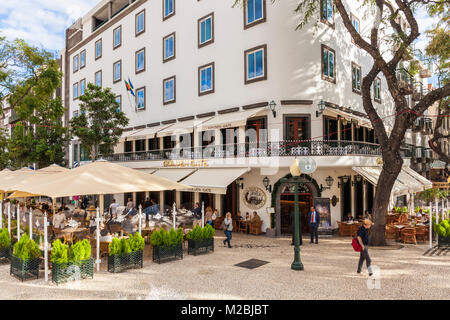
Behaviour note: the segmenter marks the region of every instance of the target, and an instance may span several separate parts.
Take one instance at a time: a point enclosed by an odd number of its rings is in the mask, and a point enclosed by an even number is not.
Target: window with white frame
[[[266,19],[266,0],[246,0],[248,4],[244,7],[245,17],[245,22],[244,27],[246,28],[257,24],[265,21]]]
[[[171,60],[175,58],[175,33],[173,33],[169,35],[163,38],[163,62],[166,62]]]
[[[135,72],[138,73],[145,71],[145,48],[142,49],[136,52],[136,68]]]
[[[354,63],[352,63],[352,88],[353,92],[357,93],[361,93],[361,67],[358,65]]]
[[[139,110],[145,110],[146,106],[145,103],[146,99],[145,94],[145,87],[144,87],[136,90],[136,109]]]
[[[374,100],[377,102],[381,102],[381,80],[378,76],[374,81]]]
[[[121,112],[122,111],[121,96],[122,95],[117,95],[119,96],[116,96],[115,100],[118,105],[117,112]]]
[[[78,98],[78,94],[79,86],[78,82],[74,84],[73,85],[73,98],[74,100]]]
[[[322,45],[322,79],[325,80],[335,83],[336,81],[335,60],[335,51],[332,49],[324,45]]]
[[[121,64],[121,60],[115,62],[113,66],[113,82],[115,83],[121,81],[121,69],[122,71]]]
[[[175,76],[163,80],[163,104],[175,103],[176,99],[176,80]]]
[[[140,35],[141,33],[145,32],[145,8],[144,10],[137,14],[136,17],[136,36]]]
[[[267,45],[262,45],[245,51],[245,84],[253,82],[267,79]]]
[[[83,50],[80,54],[80,69],[86,66],[86,50]]]
[[[199,96],[211,93],[213,93],[215,88],[214,87],[214,66],[215,66],[214,62],[209,64],[199,67]]]
[[[163,0],[163,20],[167,19],[175,14],[175,0]]]
[[[321,21],[327,24],[332,25],[334,24],[334,17],[333,0],[320,0],[321,12]]]
[[[86,84],[86,80],[84,79],[80,81],[80,96],[84,95],[85,94]]]
[[[102,54],[102,39],[98,39],[100,40],[96,41],[95,46],[95,58],[96,60],[100,58],[101,58]]]
[[[76,54],[73,58],[73,72],[77,72],[79,69],[79,56],[77,55]]]
[[[121,26],[120,26],[115,29],[114,28],[113,35],[113,48],[115,49],[121,46]]]
[[[199,48],[207,45],[214,42],[214,13],[212,13],[198,20],[198,33],[199,31],[198,38],[198,46]]]
[[[101,70],[95,73],[95,85],[101,87],[102,87],[102,72]]]

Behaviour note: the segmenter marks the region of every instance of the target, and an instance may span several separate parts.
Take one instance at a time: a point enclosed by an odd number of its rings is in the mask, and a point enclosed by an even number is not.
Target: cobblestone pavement
[[[406,245],[402,248],[392,246],[391,250],[370,248],[369,252],[374,266],[374,276],[370,279],[364,266],[362,274],[357,274],[355,269],[360,255],[352,250],[350,238],[333,237],[329,238],[321,238],[319,244],[309,244],[309,240],[305,236],[301,250],[301,259],[304,265],[304,271],[294,271],[290,269],[293,258],[293,249],[290,238],[269,238],[262,236],[252,236],[234,233],[232,243],[234,247],[230,249],[223,246],[224,234],[218,230],[215,240],[215,253],[193,256],[185,254],[184,259],[160,264],[152,263],[150,248],[146,249],[143,269],[131,270],[118,274],[111,274],[106,271],[106,260],[103,259],[101,272],[95,274],[94,279],[85,280],[63,285],[46,284],[43,280],[43,272],[38,280],[27,281],[22,283],[9,275],[9,264],[0,264],[0,299],[213,299],[414,299],[449,299],[450,283],[448,276],[450,268],[450,252],[446,251],[431,255],[424,255],[429,245]],[[264,260],[270,263],[252,270],[234,266],[236,264],[250,259]]]

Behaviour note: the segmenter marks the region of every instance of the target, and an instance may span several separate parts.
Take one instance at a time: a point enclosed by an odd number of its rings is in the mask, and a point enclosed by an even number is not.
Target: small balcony
[[[308,141],[285,141],[262,143],[257,143],[231,144],[191,148],[167,149],[116,154],[106,158],[106,160],[117,162],[140,161],[188,160],[201,159],[240,158],[265,157],[285,157],[308,156],[381,156],[381,149],[379,145],[365,142],[339,141],[323,140],[312,140]],[[412,157],[412,149],[405,145],[401,150],[402,157]]]

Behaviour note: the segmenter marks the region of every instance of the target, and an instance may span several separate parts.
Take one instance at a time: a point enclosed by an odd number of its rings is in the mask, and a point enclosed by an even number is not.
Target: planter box
[[[168,246],[170,247],[162,246],[154,246],[153,249],[153,261],[156,262],[160,263],[168,260],[179,259],[183,259],[183,248],[182,243],[181,243],[174,246]]]
[[[189,240],[188,241],[188,254],[192,254],[197,255],[197,253],[206,253],[209,251],[214,252],[214,238],[209,238],[209,239]]]
[[[439,236],[438,239],[438,247],[450,247],[450,237],[445,237]]]
[[[57,284],[84,279],[89,278],[93,279],[94,271],[94,259],[90,257],[90,259],[73,263],[61,264],[52,263],[52,281]]]
[[[128,269],[143,268],[143,251],[132,252],[118,255],[112,255],[108,256],[108,272],[116,273],[121,272]]]
[[[36,277],[37,280],[39,277],[39,272],[40,258],[25,260],[20,259],[11,254],[10,257],[11,264],[10,265],[10,275],[14,276],[22,281],[30,279]]]
[[[9,260],[11,254],[12,248],[13,247],[2,247],[4,248],[0,248],[0,259],[5,259]]]

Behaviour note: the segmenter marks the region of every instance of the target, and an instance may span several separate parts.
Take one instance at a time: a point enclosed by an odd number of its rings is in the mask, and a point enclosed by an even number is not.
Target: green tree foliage
[[[69,249],[67,245],[62,243],[58,238],[57,240],[53,242],[52,247],[51,256],[51,260],[53,263],[60,264],[67,264],[68,262],[68,255]]]
[[[109,246],[109,254],[110,256],[114,255],[118,255],[132,252],[141,251],[145,248],[145,241],[143,237],[137,232],[134,236],[130,235],[128,239],[124,238],[120,240],[117,238],[113,238]]]
[[[1,128],[0,129],[0,170],[2,170],[8,167],[9,167],[10,159],[9,161],[8,147],[9,139],[5,130]]]
[[[155,246],[164,246],[168,247],[173,246],[179,244],[183,242],[183,229],[179,228],[175,231],[174,227],[168,232],[163,228],[159,229],[161,230],[155,230],[152,234],[152,235],[150,239],[152,245]]]
[[[71,128],[71,132],[80,139],[82,145],[89,150],[91,158],[94,162],[99,155],[107,156],[112,154],[114,146],[117,144],[125,126],[129,124],[129,120],[122,111],[118,111],[119,105],[115,100],[116,95],[108,88],[103,89],[90,83],[88,83],[85,94],[80,97],[81,104],[80,105],[81,114],[70,121]]]
[[[215,231],[213,227],[208,224],[203,228],[202,229],[199,225],[195,226],[193,230],[189,231],[186,237],[189,240],[195,240],[210,239],[214,237]]]

